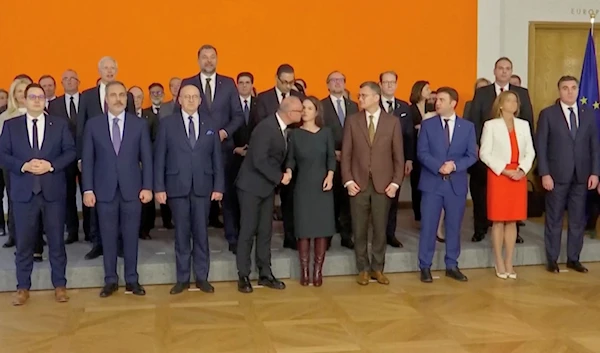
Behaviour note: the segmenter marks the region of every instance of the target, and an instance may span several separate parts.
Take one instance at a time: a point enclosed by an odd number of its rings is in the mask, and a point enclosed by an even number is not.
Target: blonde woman
[[[535,157],[535,153],[529,123],[525,120],[518,118],[520,104],[518,95],[512,91],[504,91],[495,99],[492,109],[492,119],[484,124],[481,138],[480,159],[488,167],[487,176],[487,217],[492,222],[492,241],[495,260],[496,275],[503,279],[516,279],[517,275],[513,268],[513,254],[517,237],[517,222],[527,219],[527,174],[531,168]]]

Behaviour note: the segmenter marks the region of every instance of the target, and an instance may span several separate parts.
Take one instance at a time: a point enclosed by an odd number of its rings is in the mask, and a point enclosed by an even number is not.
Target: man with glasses
[[[12,186],[9,191],[14,215],[17,242],[16,259],[17,292],[12,305],[23,305],[29,298],[34,249],[38,234],[40,215],[42,218],[48,241],[52,282],[55,289],[55,298],[57,302],[67,302],[69,298],[66,291],[66,253],[64,245],[65,198],[66,193],[65,170],[76,158],[75,145],[67,123],[64,119],[44,114],[46,96],[40,84],[29,84],[25,91],[27,113],[23,115],[6,121],[0,139],[0,165],[9,172]]]

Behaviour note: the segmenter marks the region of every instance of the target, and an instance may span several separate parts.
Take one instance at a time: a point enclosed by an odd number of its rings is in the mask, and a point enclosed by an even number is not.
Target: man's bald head
[[[144,94],[143,90],[139,87],[138,86],[134,86],[129,89],[129,92],[133,95],[134,99],[134,104],[136,111],[138,111],[142,109],[143,102],[144,98]]]
[[[278,110],[278,114],[287,125],[300,122],[303,108],[301,100],[295,96],[288,96],[282,100]]]
[[[191,85],[185,85],[180,89],[179,96],[179,103],[182,107],[182,108],[187,114],[191,115],[195,113],[200,105],[201,101],[200,92],[197,86]]]

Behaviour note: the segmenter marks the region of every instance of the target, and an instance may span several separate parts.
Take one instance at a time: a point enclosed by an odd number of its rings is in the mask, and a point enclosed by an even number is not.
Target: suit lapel
[[[387,121],[385,114],[382,112],[375,127],[375,134],[373,142],[372,146],[373,145],[375,145],[381,135],[385,133],[384,130],[388,130]],[[367,129],[367,137],[368,135],[368,127]]]
[[[123,137],[121,143],[120,149],[120,153],[123,151],[130,142],[131,139],[133,138],[132,135],[133,132],[131,127],[133,123],[132,119],[137,119],[139,118],[135,115],[130,115],[126,113],[125,116],[123,126],[123,134],[122,132]]]
[[[455,142],[460,140],[461,138],[462,140],[462,131],[463,133],[461,121],[456,115],[454,123],[454,128],[451,135],[451,140],[448,149],[449,152],[456,143]],[[442,135],[445,140],[445,134],[443,128],[441,128],[442,124],[441,121],[439,125],[442,131]]]
[[[222,80],[220,75],[216,74],[215,77],[216,82],[215,83],[215,91],[213,94],[214,97],[212,101],[211,109],[212,111],[212,108],[220,97],[220,93],[222,89]]]
[[[188,136],[186,129],[186,125],[183,119],[183,117],[181,112],[180,110],[177,114],[178,121],[175,123],[176,133],[178,135],[179,135],[177,139],[179,140],[182,145],[186,146],[187,149],[191,149]]]
[[[335,106],[331,98],[332,97],[327,97],[328,103],[329,101],[328,105],[332,112],[332,117],[335,117],[335,124],[341,128],[342,126],[341,122],[340,122],[336,107]],[[348,114],[348,103],[346,99],[344,98],[345,105],[346,109],[345,118],[347,118]]]
[[[113,152],[114,155],[117,156],[115,150],[114,152],[114,147],[112,144],[112,135],[111,137],[108,115],[106,114],[105,113],[104,118],[102,124],[102,128],[100,132],[100,134],[104,135],[106,137],[103,140],[105,141]]]
[[[30,142],[28,129],[27,124],[27,118],[25,118],[23,124],[17,125],[20,130],[18,133],[19,134],[24,137],[19,139],[19,140],[23,141],[24,145],[27,149],[27,150],[31,152],[31,155],[33,155],[33,151],[32,146]]]
[[[196,142],[194,146],[194,149],[198,149],[201,143],[200,142],[200,141],[204,135],[208,132],[205,127],[203,119],[202,114],[199,114],[199,118],[198,135]]]
[[[563,126],[564,130],[568,135],[568,136],[572,138],[571,131],[567,119],[569,119],[569,117],[565,116],[565,115],[562,108],[560,104],[558,104],[554,106],[554,108],[557,112],[556,117],[561,119],[560,125]],[[579,120],[579,127],[581,127],[581,119],[580,119]],[[581,117],[581,112],[579,117],[580,118],[582,118]]]
[[[42,144],[40,150],[40,156],[44,156],[49,147],[48,147],[51,143],[54,138],[54,125],[52,121],[49,117],[50,116],[46,116],[45,120],[44,131],[44,135],[42,140]]]

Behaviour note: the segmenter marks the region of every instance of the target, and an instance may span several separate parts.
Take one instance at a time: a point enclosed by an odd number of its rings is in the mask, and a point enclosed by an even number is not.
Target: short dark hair
[[[324,126],[323,107],[320,101],[317,97],[313,96],[309,96],[304,99],[309,101],[315,106],[317,115],[316,116],[315,123],[318,127],[322,127]]]
[[[380,72],[379,79],[380,84],[383,80],[383,76],[387,74],[393,74],[397,82],[398,76],[398,74],[394,71],[388,70],[390,71],[385,71],[381,73]]]
[[[37,83],[31,83],[27,85],[24,93],[26,97],[26,94],[27,96],[29,90],[34,88],[38,88],[42,90],[44,93],[45,95],[45,91],[41,85]]]
[[[164,91],[164,88],[162,84],[157,82],[156,82],[149,84],[148,90],[150,90],[155,87],[158,87]]]
[[[42,83],[40,82],[44,79],[51,79],[53,82],[55,86],[56,84],[56,80],[50,75],[46,75],[48,74],[44,75],[43,75],[39,78],[38,83]]]
[[[511,78],[515,78],[519,80],[519,82],[522,82],[522,80],[520,76],[515,74],[511,75]]]
[[[209,44],[203,44],[199,49],[197,53],[197,56],[200,57],[201,52],[204,50],[214,50],[217,55],[217,50],[213,45]]]
[[[362,88],[367,87],[372,89],[377,95],[381,96],[381,88],[376,82],[372,81],[366,81],[361,84],[359,88]]]
[[[513,64],[511,60],[507,57],[499,57],[501,58],[497,59],[494,65],[494,68],[496,68],[498,64],[502,61],[506,61],[510,63],[511,69],[513,66]]]
[[[284,73],[289,73],[294,74],[294,68],[289,64],[281,64],[277,69],[276,73],[277,77],[279,77]]]
[[[21,74],[17,75],[14,79],[15,80],[23,79],[27,79],[32,82],[33,82],[33,81],[29,75],[25,74]]]
[[[244,77],[248,77],[250,79],[251,83],[254,83],[254,77],[252,73],[248,72],[241,72],[237,75],[236,82],[239,82],[240,78]]]
[[[297,78],[295,81],[297,82],[295,83],[301,82],[306,90],[308,87],[307,88],[307,84],[305,80],[301,78]]]
[[[108,92],[109,88],[113,86],[120,86],[124,88],[127,91],[125,84],[119,81],[112,81],[108,83],[107,83],[105,88],[105,92]]]
[[[564,82],[568,82],[572,81],[576,82],[577,85],[579,85],[579,80],[575,77],[570,75],[566,75],[559,78],[561,79],[558,80],[557,87],[560,88],[561,84]]]
[[[449,87],[442,87],[437,90],[437,94],[441,93],[445,93],[449,95],[451,99],[452,100],[457,102],[458,104],[459,98],[458,92],[453,88]]]
[[[422,92],[423,88],[427,85],[429,85],[429,82],[424,80],[420,80],[415,82],[412,87],[410,96],[409,100],[411,104],[417,104],[422,98]]]

